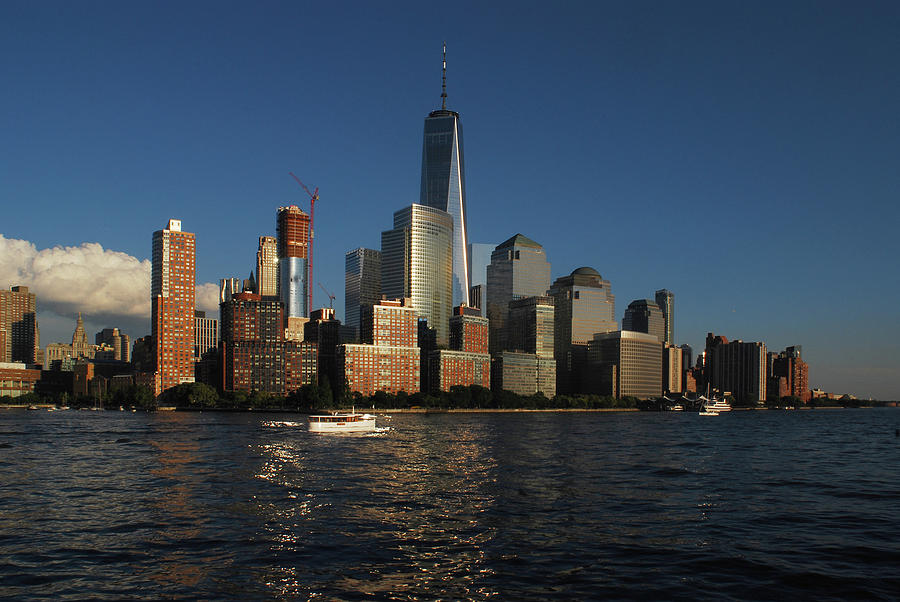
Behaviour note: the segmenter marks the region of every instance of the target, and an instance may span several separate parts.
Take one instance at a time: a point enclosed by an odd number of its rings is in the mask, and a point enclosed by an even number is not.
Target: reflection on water
[[[380,416],[378,433],[318,436],[307,432],[305,421],[264,414],[7,412],[0,427],[0,598],[49,598],[408,599],[788,598],[891,597],[900,587],[893,565],[900,527],[895,519],[898,411],[732,413],[710,422],[692,415],[575,413]]]

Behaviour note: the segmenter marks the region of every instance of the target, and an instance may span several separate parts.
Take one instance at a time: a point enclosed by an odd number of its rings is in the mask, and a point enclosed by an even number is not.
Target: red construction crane
[[[333,309],[333,302],[335,298],[335,295],[333,294],[327,289],[325,287],[320,281],[319,285],[323,290],[329,298],[330,302],[328,307]]]
[[[312,312],[313,306],[313,250],[314,228],[314,209],[315,203],[318,199],[318,194],[319,190],[317,186],[314,192],[310,192],[306,185],[293,173],[289,173],[310,197],[310,223],[309,230],[308,253],[308,312]]]

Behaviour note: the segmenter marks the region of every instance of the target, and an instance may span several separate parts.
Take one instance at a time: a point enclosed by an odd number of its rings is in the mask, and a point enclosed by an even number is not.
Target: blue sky
[[[896,107],[900,106],[900,6],[892,2],[682,2],[452,3],[452,10],[428,3],[6,2],[0,8],[0,194],[5,256],[0,285],[25,284],[34,265],[15,265],[9,241],[28,241],[31,257],[130,255],[136,275],[150,254],[152,232],[174,217],[197,236],[199,285],[228,276],[246,277],[254,265],[258,236],[274,233],[277,206],[296,203],[308,209],[308,198],[287,172],[321,189],[316,209],[316,306],[327,300],[317,282],[334,292],[342,313],[344,252],[357,246],[380,247],[380,233],[391,226],[392,212],[418,199],[423,118],[440,103],[440,43],[448,44],[448,107],[460,112],[464,130],[470,240],[499,243],[518,231],[545,245],[555,278],[588,264],[612,282],[619,320],[630,301],[666,287],[676,294],[676,338],[699,351],[708,330],[735,339],[765,341],[771,350],[802,344],[814,387],[866,396],[900,399],[900,324],[892,305],[900,295],[896,266],[900,143]],[[133,337],[149,333],[149,320],[71,297],[100,276],[95,265],[55,304],[51,284],[40,284],[42,344],[71,338],[75,310],[84,310],[90,330],[121,324]],[[112,291],[123,281],[108,273],[97,288]]]

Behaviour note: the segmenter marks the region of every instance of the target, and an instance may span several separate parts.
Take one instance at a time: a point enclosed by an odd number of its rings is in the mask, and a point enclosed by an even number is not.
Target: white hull
[[[323,432],[330,433],[353,432],[375,432],[375,416],[367,414],[348,414],[346,415],[338,414],[333,415],[315,416],[309,416],[309,432]]]

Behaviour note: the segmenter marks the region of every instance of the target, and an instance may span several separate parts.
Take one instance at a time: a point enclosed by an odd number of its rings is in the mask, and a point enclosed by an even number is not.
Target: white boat
[[[702,409],[699,411],[699,415],[704,416],[718,416],[719,412],[715,410],[712,410]]]
[[[355,413],[355,410],[350,412],[335,412],[331,414],[323,415],[309,415],[309,432],[375,432],[375,415]]]
[[[731,411],[733,409],[728,402],[723,399],[708,399],[705,397],[701,396],[700,401],[701,401],[700,406],[701,411],[712,411],[718,413]]]

